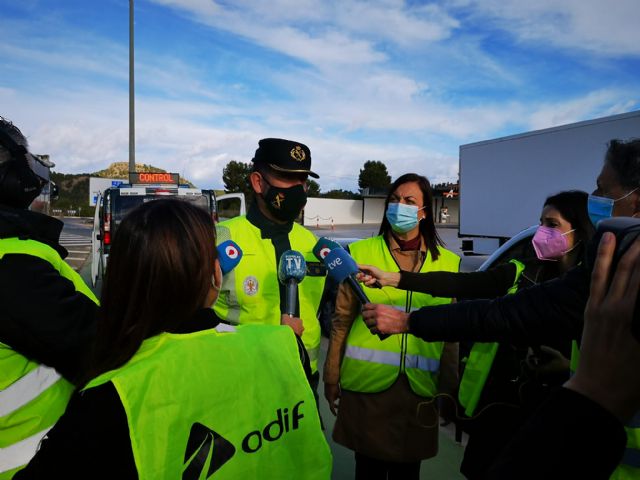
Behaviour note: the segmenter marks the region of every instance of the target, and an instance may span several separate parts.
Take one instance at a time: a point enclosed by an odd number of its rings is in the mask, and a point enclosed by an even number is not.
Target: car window
[[[531,236],[529,236],[520,240],[502,253],[492,264],[491,268],[508,262],[512,259],[522,260],[531,258],[536,256],[536,255],[531,242]]]

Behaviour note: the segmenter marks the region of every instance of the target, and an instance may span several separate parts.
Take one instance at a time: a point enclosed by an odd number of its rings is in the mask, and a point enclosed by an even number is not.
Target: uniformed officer
[[[243,249],[243,256],[238,266],[224,280],[219,298],[214,307],[216,314],[230,324],[243,324],[252,323],[289,325],[302,339],[310,357],[314,391],[318,383],[317,361],[321,334],[317,314],[325,279],[325,271],[314,256],[312,250],[316,242],[314,234],[296,222],[307,200],[307,176],[318,177],[311,169],[311,156],[309,148],[301,143],[284,139],[269,138],[260,140],[253,159],[253,167],[248,179],[256,196],[246,216],[240,216],[220,223],[217,227],[218,243],[232,238]],[[298,303],[295,317],[285,315],[285,287],[278,282],[277,268],[282,253],[290,249],[298,251],[304,256],[307,263],[307,274],[298,286]]]
[[[73,389],[72,383],[78,376],[85,350],[93,337],[98,301],[80,277],[63,259],[68,252],[58,243],[63,224],[58,220],[27,209],[48,182],[48,163],[29,152],[27,140],[17,127],[0,116],[0,304],[3,310],[0,326],[0,479],[9,478],[33,456],[40,441],[64,411]]]

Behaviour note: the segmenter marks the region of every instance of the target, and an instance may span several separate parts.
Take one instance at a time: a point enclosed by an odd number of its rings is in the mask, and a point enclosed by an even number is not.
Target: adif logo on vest
[[[281,409],[277,409],[276,414],[276,419],[266,425],[262,430],[255,430],[247,434],[242,441],[242,448],[245,453],[254,453],[260,450],[263,445],[263,441],[273,442],[281,438],[283,434],[299,429],[299,421],[305,416],[299,411],[304,401],[300,401],[294,405],[290,414],[288,408]]]
[[[185,451],[184,462],[185,468],[182,476],[182,480],[197,480],[201,478],[202,473],[206,472],[205,478],[209,478],[215,472],[233,457],[236,451],[234,445],[217,433],[204,425],[196,422],[192,425]]]

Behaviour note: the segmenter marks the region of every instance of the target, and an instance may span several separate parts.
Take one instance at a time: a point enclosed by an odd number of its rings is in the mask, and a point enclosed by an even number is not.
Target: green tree
[[[363,189],[368,188],[371,190],[386,190],[391,183],[391,178],[384,163],[380,161],[369,160],[364,163],[364,167],[360,170],[358,182],[359,188]]]
[[[359,199],[361,196],[353,192],[341,189],[334,189],[324,193],[320,196],[324,198],[343,199]]]
[[[310,179],[309,178],[307,182],[308,184],[307,195],[310,197],[319,197],[321,196],[320,189],[320,185],[314,180]]]
[[[225,190],[226,192],[231,193],[242,192],[247,196],[252,193],[252,189],[248,180],[248,177],[251,171],[251,164],[231,160],[223,169],[223,179]]]

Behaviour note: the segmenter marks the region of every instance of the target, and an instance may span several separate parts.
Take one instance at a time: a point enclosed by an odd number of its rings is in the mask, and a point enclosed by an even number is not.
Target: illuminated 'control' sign
[[[135,173],[130,173],[130,184],[179,184],[179,173],[147,172],[137,172]]]

